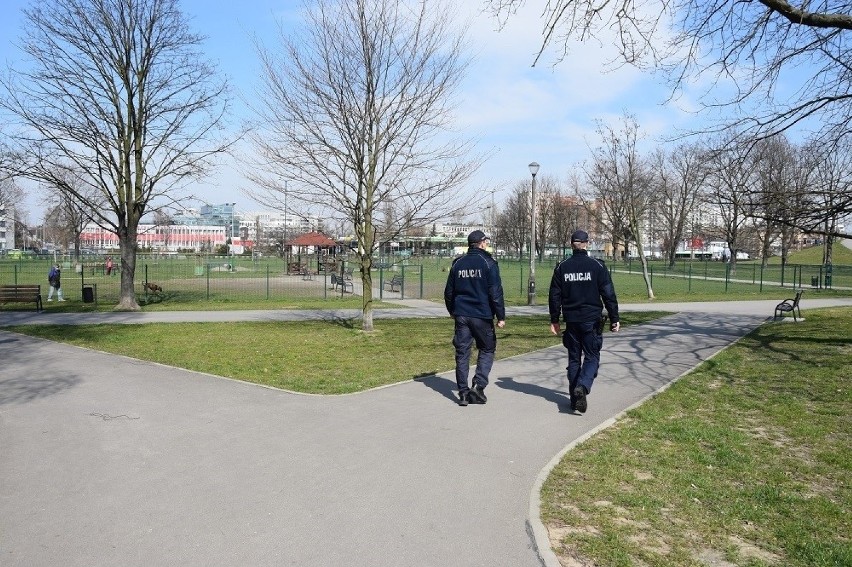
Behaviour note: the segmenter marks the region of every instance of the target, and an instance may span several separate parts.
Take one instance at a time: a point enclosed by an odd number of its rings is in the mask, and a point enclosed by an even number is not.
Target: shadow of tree
[[[336,315],[332,314],[327,317],[322,317],[321,320],[335,325],[346,329],[353,330],[357,327],[355,324],[357,320],[349,317],[343,317]]]
[[[77,377],[54,377],[50,378],[12,378],[0,380],[0,405],[4,405],[24,403],[51,396],[78,385],[82,380]]]

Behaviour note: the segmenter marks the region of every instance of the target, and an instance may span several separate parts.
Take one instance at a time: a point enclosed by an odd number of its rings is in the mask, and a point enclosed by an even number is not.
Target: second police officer
[[[568,351],[569,360],[567,371],[569,386],[571,409],[583,412],[587,410],[587,397],[598,372],[602,345],[603,307],[608,313],[611,331],[616,332],[620,330],[618,303],[611,277],[603,262],[588,256],[587,246],[589,238],[585,231],[577,230],[571,236],[572,255],[555,267],[549,290],[550,329],[554,335],[560,332],[560,314],[567,324],[563,336],[563,344]]]

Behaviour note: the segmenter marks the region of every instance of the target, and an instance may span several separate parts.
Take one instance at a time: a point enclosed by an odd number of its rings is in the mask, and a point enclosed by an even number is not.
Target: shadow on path
[[[455,394],[456,389],[456,385],[454,381],[447,378],[432,374],[427,376],[416,377],[413,381],[421,383],[455,403],[457,403],[458,399]]]
[[[570,401],[567,392],[529,383],[519,382],[510,377],[499,377],[494,383],[497,387],[533,396],[539,397],[556,405],[560,413],[566,413],[571,414],[575,413],[570,409]]]

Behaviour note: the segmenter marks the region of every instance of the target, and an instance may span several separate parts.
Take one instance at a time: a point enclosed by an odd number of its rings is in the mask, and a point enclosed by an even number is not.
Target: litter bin
[[[813,288],[817,288],[819,284],[819,278],[816,276],[812,276],[811,279],[811,285]]]
[[[90,303],[94,302],[94,289],[93,285],[84,285],[82,288],[82,298],[84,303]]]

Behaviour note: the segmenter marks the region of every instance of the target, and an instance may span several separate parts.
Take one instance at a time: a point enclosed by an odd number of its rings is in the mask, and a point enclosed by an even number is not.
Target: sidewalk
[[[562,450],[600,428],[770,317],[775,301],[726,303],[680,306],[683,312],[605,338],[602,369],[585,415],[566,412],[565,351],[559,346],[494,363],[487,406],[457,407],[451,371],[363,393],[343,396],[300,395],[0,331],[0,564],[5,566],[176,565],[202,566],[265,565],[416,566],[557,566],[537,515],[538,485]],[[112,314],[129,323],[175,320],[236,320],[237,312],[182,313]],[[414,306],[380,312],[393,317],[410,310],[429,316],[447,316],[442,307]],[[270,319],[270,312],[241,313],[250,320]],[[674,310],[675,304],[657,304],[648,308]],[[11,324],[3,312],[0,325]],[[852,306],[852,299],[834,303]],[[542,307],[516,309],[544,311]]]
[[[38,313],[34,311],[0,311],[0,327],[30,324],[78,325],[107,323],[118,324],[131,324],[185,322],[287,321],[357,319],[361,317],[361,309],[309,310],[274,309],[270,310],[219,311],[105,312],[73,313]],[[756,300],[750,301],[676,303],[625,304],[620,306],[621,311],[663,311],[678,312],[739,313],[771,317],[778,300]],[[449,317],[443,304],[422,300],[408,300],[386,300],[386,302],[401,305],[397,308],[374,310],[374,319],[416,318],[421,317]],[[852,305],[852,298],[826,299],[810,295],[806,292],[802,300],[803,309],[809,309],[839,305]],[[547,304],[533,306],[507,307],[507,318],[522,315],[547,315]]]

